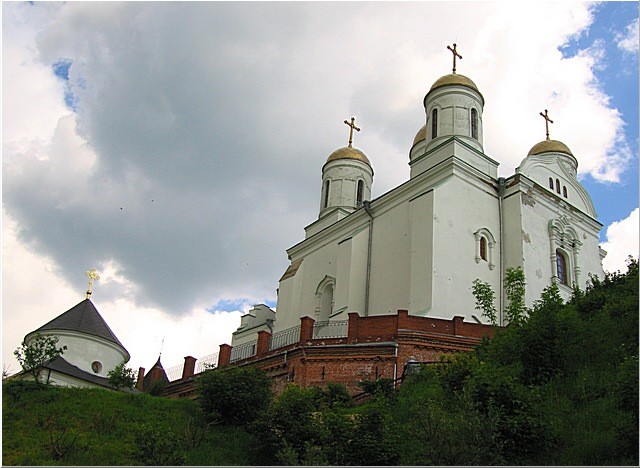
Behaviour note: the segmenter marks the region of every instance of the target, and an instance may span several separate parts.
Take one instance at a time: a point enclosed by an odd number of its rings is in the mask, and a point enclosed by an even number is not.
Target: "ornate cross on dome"
[[[348,144],[349,147],[352,147],[353,137],[353,131],[354,129],[359,132],[361,129],[355,126],[355,119],[356,118],[352,117],[350,122],[346,120],[343,122],[346,124],[350,127],[349,141]]]
[[[545,120],[546,130],[546,140],[549,140],[549,123],[553,123],[553,121],[549,118],[547,109],[544,110],[544,115],[541,111],[540,114]]]
[[[456,57],[462,59],[462,56],[456,51],[457,46],[455,42],[452,49],[449,45],[447,45],[447,49],[451,51],[453,55],[453,74],[457,73],[456,72]]]
[[[98,274],[97,273],[95,268],[92,269],[85,272],[85,273],[89,278],[89,285],[88,289],[86,293],[86,299],[89,299],[92,293],[92,291],[94,280],[99,280],[100,278]]]

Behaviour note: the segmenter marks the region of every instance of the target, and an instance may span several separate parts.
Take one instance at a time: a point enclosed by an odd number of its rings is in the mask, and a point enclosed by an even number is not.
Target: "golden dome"
[[[426,139],[426,123],[417,133],[414,139],[412,147],[413,145],[414,147],[417,143]]]
[[[370,161],[368,159],[360,150],[348,146],[339,149],[333,152],[328,158],[325,164],[335,160],[344,159],[351,159],[358,160],[365,163],[371,167]]]
[[[454,73],[443,76],[434,82],[427,94],[427,96],[434,90],[442,87],[456,85],[460,86],[464,86],[474,90],[480,95],[483,106],[484,104],[484,99],[482,95],[473,81],[467,77],[456,73]]]
[[[573,156],[569,148],[563,143],[559,141],[555,140],[543,140],[532,147],[527,156],[540,154],[550,152],[555,152],[564,153]]]

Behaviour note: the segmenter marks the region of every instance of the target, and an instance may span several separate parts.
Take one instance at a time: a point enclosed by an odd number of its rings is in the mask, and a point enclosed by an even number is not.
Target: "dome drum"
[[[335,151],[328,158],[322,169],[322,186],[320,210],[320,216],[336,208],[340,208],[352,211],[360,207],[363,201],[371,199],[371,189],[373,181],[373,170],[367,157],[360,151],[352,147],[345,147]]]
[[[454,83],[447,85],[438,86],[430,91],[425,98],[426,127],[424,136],[427,141],[427,146],[432,147],[434,142],[442,140],[452,136],[457,136],[478,150],[483,152],[483,127],[482,123],[483,105],[483,97],[475,88]],[[421,135],[419,133],[414,141],[414,146]]]

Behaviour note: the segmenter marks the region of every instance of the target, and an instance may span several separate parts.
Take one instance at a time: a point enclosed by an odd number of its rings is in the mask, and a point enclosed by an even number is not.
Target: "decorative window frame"
[[[563,216],[549,221],[548,228],[550,243],[550,252],[551,270],[552,274],[551,281],[561,287],[571,288],[579,284],[580,273],[579,260],[579,255],[582,244],[576,231],[571,225],[567,216]],[[557,250],[565,255],[566,265],[567,285],[561,283],[557,270]]]
[[[330,286],[332,295],[331,308],[327,317],[327,318],[332,315],[335,304],[335,290],[336,278],[326,275],[321,282],[317,286],[315,294],[316,300],[315,315],[316,321],[319,321],[322,311],[322,299],[328,287],[329,288]]]
[[[494,247],[496,244],[495,238],[489,230],[485,228],[479,228],[474,234],[476,247],[475,252],[475,259],[476,263],[480,263],[481,261],[485,261],[481,256],[481,239],[484,238],[486,242],[487,246],[487,257],[486,261],[490,270],[492,270],[495,268],[494,257]]]

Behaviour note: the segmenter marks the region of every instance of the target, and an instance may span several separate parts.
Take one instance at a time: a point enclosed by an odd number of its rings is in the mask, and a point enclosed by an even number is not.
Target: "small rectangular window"
[[[437,136],[437,123],[438,113],[437,109],[433,109],[432,114],[432,138],[436,138]]]

